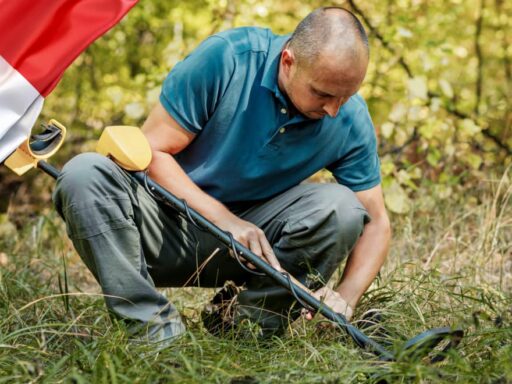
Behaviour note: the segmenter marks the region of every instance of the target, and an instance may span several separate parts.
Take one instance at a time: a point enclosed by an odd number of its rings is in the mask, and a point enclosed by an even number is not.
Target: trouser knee
[[[126,179],[127,177],[112,161],[105,157],[95,153],[86,153],[77,156],[66,164],[57,180],[56,187],[53,195],[53,199],[56,209],[67,223],[68,235],[72,238],[83,238],[93,236],[114,227],[122,225],[133,217],[133,209],[130,196],[130,186]]]
[[[112,175],[116,170],[116,165],[109,159],[101,155],[94,153],[85,153],[77,156],[70,160],[63,168],[60,175],[57,179],[56,186],[53,198],[59,212],[64,208],[71,205],[78,205],[103,196],[109,197],[106,186],[112,183],[113,179]]]
[[[358,199],[353,191],[346,187],[338,184],[326,184],[314,194],[319,213],[319,218],[324,226],[326,227],[332,236],[340,238],[345,244],[350,245],[355,243],[362,233],[364,226],[370,219],[369,215]]]

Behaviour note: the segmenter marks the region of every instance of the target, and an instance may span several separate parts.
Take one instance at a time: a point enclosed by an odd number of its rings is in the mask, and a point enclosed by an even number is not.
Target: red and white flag
[[[120,21],[123,16],[136,4],[138,0],[0,0],[0,163],[4,161],[21,143],[29,137],[32,128],[42,108],[44,98],[52,91],[62,76],[65,70],[86,47]]]

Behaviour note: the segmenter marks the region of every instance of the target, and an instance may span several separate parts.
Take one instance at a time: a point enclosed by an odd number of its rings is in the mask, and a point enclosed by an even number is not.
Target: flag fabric
[[[125,14],[136,4],[137,0],[0,0],[0,163],[4,161],[21,143],[29,137],[32,128],[42,108],[44,99],[55,87],[66,69],[81,52],[96,39],[120,21]]]

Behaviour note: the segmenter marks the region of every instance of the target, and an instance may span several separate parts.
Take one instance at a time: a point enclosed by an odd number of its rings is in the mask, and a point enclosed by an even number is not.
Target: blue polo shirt
[[[169,114],[185,129],[196,135],[193,141],[174,157],[195,183],[207,193],[224,203],[265,199],[280,193],[296,185],[319,170],[326,168],[332,172],[337,181],[355,191],[365,190],[380,184],[380,165],[377,153],[375,132],[365,101],[358,95],[353,96],[343,105],[335,119],[327,116],[319,120],[309,119],[301,115],[291,114],[287,100],[278,88],[277,79],[280,53],[289,36],[274,35],[269,29],[246,27],[229,30],[209,37],[182,61],[175,65],[163,84],[160,101]]]

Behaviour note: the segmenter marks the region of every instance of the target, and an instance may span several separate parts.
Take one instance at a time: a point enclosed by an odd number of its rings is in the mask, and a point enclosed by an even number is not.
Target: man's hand
[[[241,219],[228,211],[219,218],[213,220],[216,225],[223,230],[231,233],[236,240],[279,271],[281,271],[281,267],[277,258],[274,253],[272,248],[265,236],[264,232],[257,226],[247,221]],[[251,264],[247,264],[252,270],[256,267]]]
[[[339,293],[327,287],[323,287],[312,294],[314,297],[328,306],[334,311],[345,316],[348,322],[352,318],[353,312],[353,308],[343,299]],[[306,311],[304,315],[307,320],[312,320],[315,314],[310,311]]]

